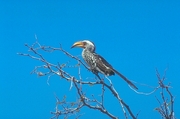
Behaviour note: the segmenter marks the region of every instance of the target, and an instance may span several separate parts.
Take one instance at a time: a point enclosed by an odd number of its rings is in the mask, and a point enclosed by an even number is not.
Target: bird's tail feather
[[[138,90],[138,88],[129,80],[123,75],[114,69],[112,70],[117,74],[123,79],[131,86],[135,89]]]

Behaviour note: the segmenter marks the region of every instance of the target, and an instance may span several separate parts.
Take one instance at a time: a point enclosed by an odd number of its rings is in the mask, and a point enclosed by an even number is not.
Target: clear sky
[[[93,0],[86,2],[82,0],[72,1],[59,0],[47,1],[41,0],[37,1],[33,0],[29,1],[11,0],[1,0],[0,5],[0,39],[1,43],[0,48],[1,59],[0,98],[0,117],[3,119],[47,119],[53,116],[49,111],[54,111],[56,101],[54,96],[54,92],[61,100],[64,95],[67,95],[67,100],[72,101],[76,99],[75,89],[69,90],[70,83],[60,79],[56,76],[52,77],[50,81],[50,85],[47,85],[47,77],[39,77],[30,74],[34,67],[42,64],[41,62],[35,61],[29,58],[17,55],[17,52],[27,53],[27,48],[23,45],[27,43],[30,45],[35,42],[35,34],[37,35],[40,43],[46,45],[57,47],[61,44],[64,49],[74,55],[81,55],[81,49],[70,49],[71,45],[76,41],[84,39],[91,39],[96,45],[96,52],[100,54],[118,70],[130,79],[140,83],[148,84],[153,86],[157,86],[157,81],[155,69],[157,68],[162,76],[165,69],[168,68],[166,77],[167,77],[166,83],[171,82],[172,87],[171,91],[175,97],[175,116],[180,119],[179,109],[180,105],[180,91],[179,87],[180,81],[179,75],[180,69],[180,1],[176,0],[172,1],[168,0],[155,0],[147,1],[141,0],[137,1],[133,0],[115,0],[113,1]],[[139,95],[133,92],[122,79],[117,76],[111,77],[115,87],[123,100],[130,106],[134,114],[139,112],[139,119],[156,119],[160,118],[159,114],[153,109],[159,105],[154,96],[160,97],[159,91],[149,96]],[[124,118],[122,111],[112,94],[106,91],[106,95],[107,107],[111,113]],[[60,52],[57,52],[46,55],[52,63],[56,64],[57,62],[64,63],[71,60]],[[99,112],[84,108],[82,111],[84,119],[99,118],[108,118]],[[148,92],[153,90],[138,84],[139,91]],[[94,76],[85,69],[82,73],[84,78]],[[95,93],[97,88],[92,87],[85,90]],[[72,73],[71,69],[67,69]]]

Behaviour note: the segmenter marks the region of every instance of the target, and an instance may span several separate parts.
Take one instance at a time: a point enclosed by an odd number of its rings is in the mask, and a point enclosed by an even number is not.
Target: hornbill
[[[71,48],[78,47],[79,47],[83,48],[82,55],[82,56],[85,61],[89,66],[93,73],[98,74],[99,72],[107,76],[115,75],[115,73],[121,77],[123,79],[131,86],[137,90],[138,88],[129,80],[123,75],[116,70],[101,56],[95,53],[95,47],[94,43],[88,40],[82,40],[84,41],[79,41],[74,43]]]

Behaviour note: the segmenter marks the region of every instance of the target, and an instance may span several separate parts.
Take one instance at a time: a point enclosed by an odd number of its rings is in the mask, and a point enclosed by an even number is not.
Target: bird
[[[100,73],[106,76],[111,76],[116,74],[118,75],[132,87],[137,90],[139,89],[129,80],[122,74],[113,68],[112,65],[111,65],[101,56],[95,52],[96,48],[94,43],[92,41],[86,40],[81,40],[83,41],[78,41],[73,44],[71,48],[78,47],[83,48],[82,55],[83,58],[87,64],[90,68],[92,72],[96,74]]]

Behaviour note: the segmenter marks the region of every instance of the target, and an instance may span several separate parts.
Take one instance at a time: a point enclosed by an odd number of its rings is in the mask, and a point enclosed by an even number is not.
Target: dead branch
[[[137,119],[138,114],[134,115],[128,104],[125,103],[125,102],[120,96],[113,85],[112,81],[107,77],[108,83],[105,83],[104,79],[102,78],[97,74],[93,72],[91,72],[95,74],[96,78],[87,81],[81,77],[81,68],[82,66],[86,68],[87,70],[91,71],[90,68],[85,65],[78,57],[74,56],[62,48],[62,46],[58,47],[59,48],[48,46],[44,46],[42,45],[37,41],[31,45],[31,46],[27,44],[24,45],[28,48],[28,53],[18,53],[18,55],[25,56],[43,63],[43,65],[37,66],[35,66],[35,67],[31,73],[31,74],[35,74],[39,76],[46,76],[48,77],[47,82],[49,85],[49,81],[53,75],[57,75],[63,79],[68,81],[68,84],[70,81],[70,91],[73,87],[76,89],[78,96],[76,100],[72,102],[68,102],[65,96],[61,101],[56,95],[56,101],[55,112],[51,112],[53,115],[52,119],[57,118],[61,117],[59,116],[64,116],[64,118],[67,118],[71,116],[76,115],[75,119],[76,118],[78,118],[83,115],[79,113],[82,107],[87,107],[91,109],[97,110],[108,116],[108,117],[113,119],[117,119],[118,117],[109,112],[104,105],[105,104],[104,99],[105,89],[107,89],[113,94],[115,98],[119,103],[122,109],[125,118],[128,119],[128,115],[130,115],[132,119]],[[135,90],[134,91],[138,94],[149,95],[153,93],[159,89],[162,89],[161,93],[161,97],[163,101],[163,103],[158,99],[156,98],[160,105],[161,106],[155,109],[166,119],[175,119],[173,106],[174,104],[174,97],[169,90],[170,86],[170,85],[164,85],[165,75],[161,78],[160,79],[160,74],[156,70],[157,74],[158,82],[159,85],[155,87],[153,91],[149,93],[139,92]],[[66,68],[67,64],[67,63],[61,63],[54,64],[46,59],[43,55],[39,52],[43,51],[47,53],[51,53],[55,51],[59,51],[65,55],[63,56],[66,56],[76,61],[78,63],[73,66],[77,68],[78,72],[78,78],[77,78],[64,70]],[[87,97],[85,92],[82,88],[87,85],[100,85],[101,89],[101,98],[100,100],[96,99],[94,95],[91,96],[93,97]],[[170,97],[170,103],[166,102],[168,101],[164,94],[166,90]]]
[[[158,102],[160,106],[155,108],[155,110],[159,112],[159,113],[162,117],[164,119],[177,119],[175,118],[174,109],[174,99],[175,99],[174,97],[169,90],[170,87],[171,89],[170,84],[166,85],[164,82],[166,78],[166,73],[167,69],[165,70],[164,75],[161,79],[161,77],[157,69],[156,68],[156,73],[158,80],[159,85],[161,89],[160,95],[161,93],[161,97],[162,103],[156,96],[156,99]],[[170,96],[168,97],[164,96],[167,94]]]

